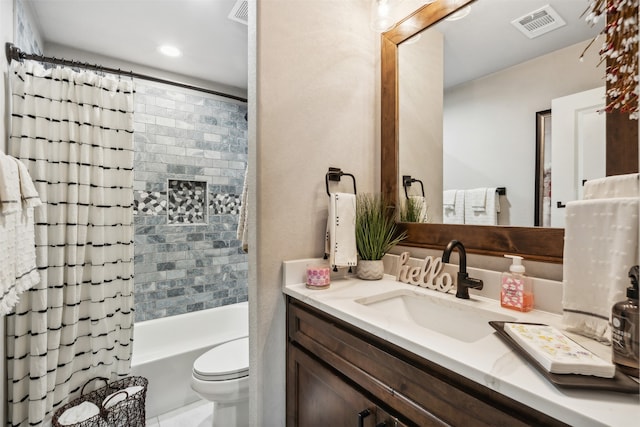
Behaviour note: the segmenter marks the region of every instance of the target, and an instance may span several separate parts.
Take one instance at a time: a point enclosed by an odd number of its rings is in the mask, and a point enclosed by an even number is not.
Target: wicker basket
[[[82,387],[80,397],[64,405],[55,411],[52,420],[53,427],[145,427],[145,403],[148,380],[143,377],[131,376],[109,383],[107,378],[100,377],[89,380]],[[73,424],[59,424],[59,418],[65,411],[86,401],[93,403],[99,408],[100,413],[84,421]],[[107,409],[102,405],[107,396],[120,392],[126,394],[125,389],[132,386],[142,386],[142,390],[125,398]],[[84,392],[87,385],[95,381],[103,381],[107,385],[86,394]]]

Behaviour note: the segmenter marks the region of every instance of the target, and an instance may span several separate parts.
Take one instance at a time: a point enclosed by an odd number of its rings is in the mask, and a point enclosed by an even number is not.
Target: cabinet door
[[[343,380],[294,345],[288,345],[287,390],[287,427],[310,427],[314,426],[323,427],[353,427],[357,426],[370,427],[376,427],[377,409],[374,404]]]

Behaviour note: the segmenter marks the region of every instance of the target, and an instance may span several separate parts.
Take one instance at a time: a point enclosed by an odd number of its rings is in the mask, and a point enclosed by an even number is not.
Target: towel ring
[[[423,198],[425,195],[424,186],[422,181],[411,177],[410,175],[403,175],[403,179],[402,179],[405,195],[408,200],[409,198],[407,188],[408,187],[410,187],[412,183],[416,182],[420,183],[422,196]]]
[[[353,180],[353,184],[354,194],[357,194],[356,185],[356,180],[353,174],[348,173],[344,173],[340,168],[330,167],[325,176],[326,191],[328,196],[330,196],[329,185],[329,181],[334,181],[339,182],[342,176],[349,176]]]

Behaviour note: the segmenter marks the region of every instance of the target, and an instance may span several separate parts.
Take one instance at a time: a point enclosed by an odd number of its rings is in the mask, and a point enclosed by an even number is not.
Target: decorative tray
[[[640,384],[635,380],[616,369],[616,375],[612,378],[606,378],[591,376],[572,374],[555,374],[549,372],[541,365],[525,350],[512,338],[505,332],[504,327],[505,322],[501,321],[490,321],[489,323],[497,332],[500,337],[511,346],[546,378],[556,386],[566,388],[611,391],[625,393],[636,394],[640,394]],[[509,323],[522,323],[526,324],[541,325],[538,323],[514,322]]]

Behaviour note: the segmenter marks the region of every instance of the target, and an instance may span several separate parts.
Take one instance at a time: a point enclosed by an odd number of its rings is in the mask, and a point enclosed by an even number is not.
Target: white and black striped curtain
[[[76,72],[67,68],[46,69],[38,63],[27,61],[23,64],[13,62],[11,70],[12,114],[9,153],[27,165],[44,206],[35,209],[36,258],[41,277],[41,283],[24,294],[7,323],[9,426],[39,425],[60,405],[78,396],[80,388],[88,379],[99,376],[115,379],[129,374],[132,347],[133,301],[133,82],[100,76],[92,72]]]

